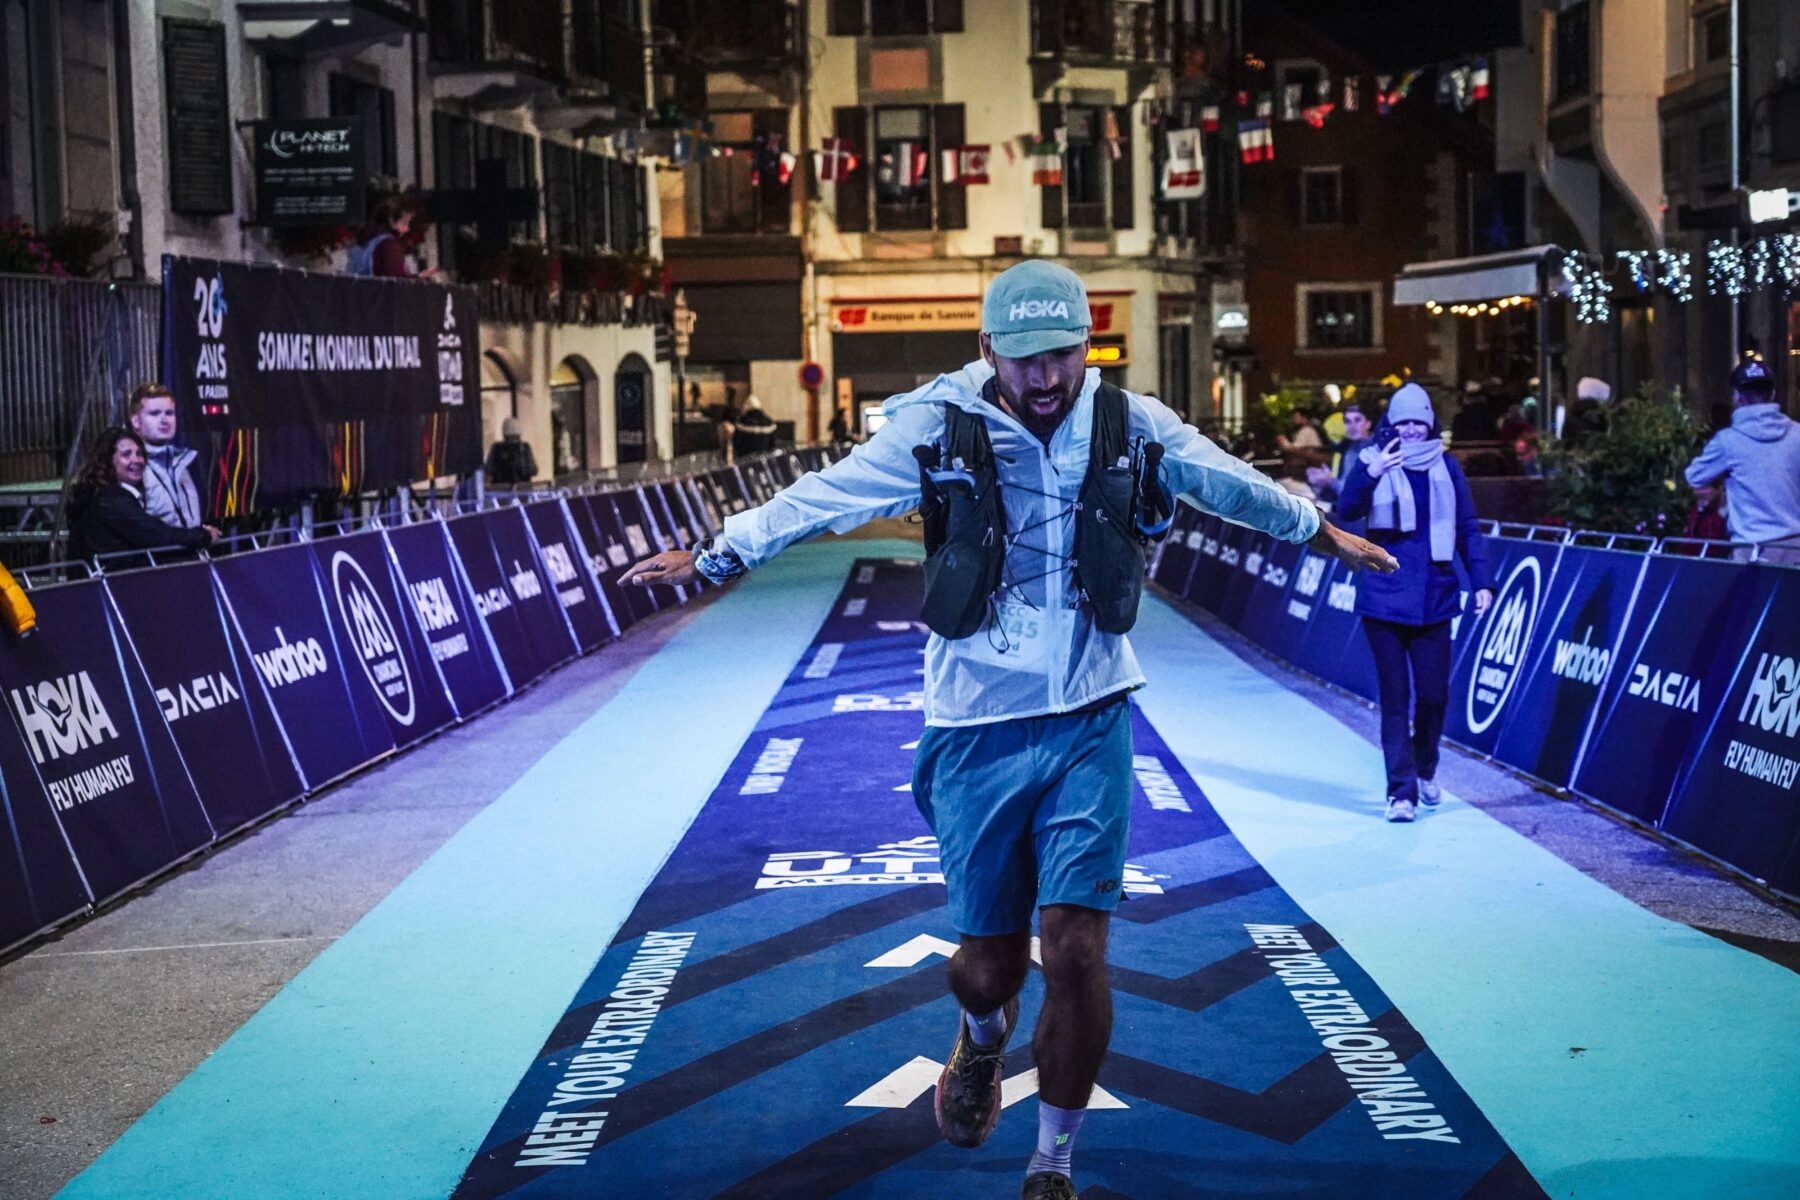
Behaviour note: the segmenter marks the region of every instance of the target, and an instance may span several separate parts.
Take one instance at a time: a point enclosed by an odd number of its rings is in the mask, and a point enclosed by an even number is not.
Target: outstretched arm
[[[790,545],[827,529],[841,534],[879,517],[901,515],[915,508],[919,500],[918,466],[912,448],[938,439],[942,429],[942,414],[935,403],[914,403],[899,410],[868,442],[855,447],[847,457],[818,472],[811,472],[761,506],[730,516],[709,551],[698,556],[692,551],[670,551],[642,561],[620,578],[643,586],[688,584],[701,575],[720,583],[762,564]]]

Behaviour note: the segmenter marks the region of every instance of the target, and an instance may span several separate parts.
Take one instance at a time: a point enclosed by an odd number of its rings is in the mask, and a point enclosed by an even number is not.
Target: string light
[[[1687,304],[1693,297],[1692,252],[1663,249],[1656,252],[1656,283],[1678,302]]]
[[[1564,256],[1563,273],[1569,284],[1570,297],[1575,306],[1578,321],[1588,324],[1603,323],[1610,319],[1611,311],[1610,285],[1603,274],[1590,265],[1578,251],[1570,251]]]
[[[1521,306],[1530,306],[1533,302],[1532,296],[1516,295],[1487,301],[1462,303],[1446,306],[1436,301],[1427,301],[1424,306],[1431,315],[1438,316],[1448,312],[1456,316],[1471,317],[1497,315]]]
[[[1759,239],[1750,246],[1747,254],[1749,281],[1751,288],[1758,289],[1770,286],[1776,282],[1775,254],[1771,239]]]
[[[1792,292],[1800,289],[1800,235],[1788,233],[1772,239],[1775,243],[1776,268],[1781,282],[1785,290]]]
[[[1720,241],[1712,241],[1708,247],[1708,266],[1707,283],[1709,295],[1724,295],[1735,298],[1743,296],[1747,292],[1745,255],[1742,248]]]
[[[1647,292],[1655,281],[1651,266],[1653,255],[1651,251],[1643,250],[1617,251],[1617,257],[1625,262],[1631,275],[1632,281],[1640,293]]]

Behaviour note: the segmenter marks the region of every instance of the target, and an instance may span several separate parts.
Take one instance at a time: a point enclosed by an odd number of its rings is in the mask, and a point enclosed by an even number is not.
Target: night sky
[[[1245,0],[1245,5],[1270,4],[1286,10],[1340,44],[1368,59],[1375,68],[1402,68],[1479,54],[1520,43],[1518,0],[1334,0]]]

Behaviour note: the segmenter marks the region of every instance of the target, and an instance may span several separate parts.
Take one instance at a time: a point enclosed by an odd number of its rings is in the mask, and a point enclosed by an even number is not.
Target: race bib
[[[967,659],[1010,670],[1042,673],[1049,668],[1055,646],[1069,644],[1076,614],[1072,609],[1047,610],[1016,603],[997,604],[995,619],[986,628],[957,644]]]

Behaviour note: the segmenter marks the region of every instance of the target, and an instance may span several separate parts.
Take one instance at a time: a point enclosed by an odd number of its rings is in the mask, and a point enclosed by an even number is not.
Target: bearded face
[[[981,338],[984,358],[995,369],[997,390],[1006,408],[1035,436],[1047,443],[1075,405],[1084,383],[1088,345],[1086,340],[1073,346],[1043,352],[1026,358],[1012,359],[996,355],[987,336]]]

